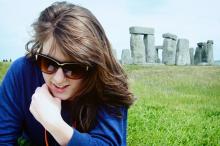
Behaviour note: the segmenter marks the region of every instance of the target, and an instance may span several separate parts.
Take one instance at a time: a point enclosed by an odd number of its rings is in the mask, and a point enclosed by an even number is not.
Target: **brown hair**
[[[53,37],[53,47],[50,49],[59,48],[64,54],[73,58],[78,62],[90,66],[92,69],[88,77],[85,78],[83,83],[77,93],[77,98],[72,102],[73,118],[77,123],[77,129],[83,132],[88,131],[95,126],[98,110],[100,106],[105,106],[111,114],[121,117],[120,108],[124,107],[128,108],[133,102],[133,96],[128,89],[127,77],[119,63],[117,62],[112,53],[111,46],[101,25],[92,13],[86,8],[65,2],[56,2],[41,12],[40,16],[36,22],[33,25],[35,33],[34,38],[26,44],[26,48],[30,53],[27,55],[33,56],[38,48],[42,47],[43,42],[50,37]],[[30,49],[28,49],[31,43],[33,43]]]

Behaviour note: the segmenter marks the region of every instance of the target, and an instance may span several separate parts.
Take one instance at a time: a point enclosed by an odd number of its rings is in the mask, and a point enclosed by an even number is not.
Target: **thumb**
[[[48,87],[45,82],[41,87],[43,90],[48,92],[49,94],[50,92]]]
[[[47,89],[48,89],[48,87],[45,82],[42,86],[42,88]]]
[[[45,93],[49,94],[49,95],[53,96],[53,95],[50,90],[46,83],[44,83],[41,87]]]

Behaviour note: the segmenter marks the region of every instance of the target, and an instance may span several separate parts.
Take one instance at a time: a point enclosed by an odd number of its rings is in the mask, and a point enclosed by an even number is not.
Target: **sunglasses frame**
[[[64,73],[64,75],[68,78],[73,79],[75,78],[71,78],[65,74],[63,67],[64,65],[68,65],[72,64],[81,65],[78,63],[68,62],[64,62],[62,63],[59,61],[47,55],[41,54],[42,53],[37,53],[35,56],[36,62],[38,60],[38,56],[44,57],[52,61],[56,64],[56,68],[58,69],[59,67],[62,68],[62,69]],[[89,70],[89,66],[85,66],[85,71],[88,72]],[[52,74],[54,73],[50,73],[44,72],[48,74]],[[55,73],[57,70],[54,72]]]

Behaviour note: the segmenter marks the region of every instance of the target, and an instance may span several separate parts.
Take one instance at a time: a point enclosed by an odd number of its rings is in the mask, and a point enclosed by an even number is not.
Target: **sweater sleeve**
[[[102,109],[100,112],[100,115],[102,115],[98,117],[98,123],[96,127],[89,132],[87,133],[81,133],[75,129],[74,128],[74,132],[70,141],[68,144],[68,146],[94,146],[126,146],[126,137],[127,117],[127,108],[122,108],[121,110],[122,114],[122,118],[112,117],[114,116],[109,115],[106,110]]]
[[[19,71],[19,67],[22,65],[17,62],[13,63],[6,74],[0,87],[0,145],[17,145],[17,140],[19,136],[20,134],[21,136],[22,115],[23,116],[21,108],[22,97],[20,96],[22,91],[21,90],[21,86],[19,80],[20,76]]]

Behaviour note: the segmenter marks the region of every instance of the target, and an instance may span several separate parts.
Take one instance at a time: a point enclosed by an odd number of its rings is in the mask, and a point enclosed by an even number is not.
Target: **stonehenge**
[[[189,40],[185,39],[178,39],[176,54],[176,65],[190,65],[190,60],[189,45]]]
[[[213,41],[212,40],[208,40],[207,43],[207,63],[210,64],[214,64],[213,50]]]
[[[198,43],[197,44],[197,45],[194,57],[194,64],[196,65],[202,62],[202,52],[204,52],[204,46],[202,42]]]
[[[211,40],[206,41],[208,42],[201,42],[197,43],[197,46],[194,57],[194,64],[197,65],[205,65],[203,64],[212,65],[214,63],[213,52],[213,41]]]
[[[152,63],[156,63],[156,50],[154,44],[154,30],[153,28],[137,27],[130,27],[130,33],[131,35],[130,40],[131,56],[133,59],[133,64],[141,64]]]
[[[164,64],[171,65],[175,65],[176,49],[177,40],[177,36],[169,33],[166,33],[161,36],[164,38],[163,44],[162,57],[162,61]]]
[[[137,34],[132,34],[130,40],[131,56],[133,59],[133,63],[136,64],[144,64],[145,62],[145,48],[143,40],[142,42],[143,38],[141,35]]]
[[[194,65],[194,48],[189,48],[190,58],[190,64],[193,65]]]
[[[213,44],[214,44],[212,40],[207,40],[207,42],[201,42],[197,43],[197,46],[194,54],[194,48],[190,47],[189,46],[189,40],[184,38],[179,38],[174,34],[169,33],[165,33],[162,35],[163,39],[163,43],[164,44],[155,46],[154,28],[153,28],[133,26],[129,28],[130,35],[130,49],[131,50],[127,49],[122,50],[121,59],[121,63],[124,64],[155,64],[178,65],[213,65],[214,63],[213,52]],[[160,60],[159,55],[159,50],[162,50],[162,57]]]
[[[132,64],[133,62],[132,63],[131,53],[129,49],[124,49],[122,50],[121,59],[121,63],[124,64]]]

